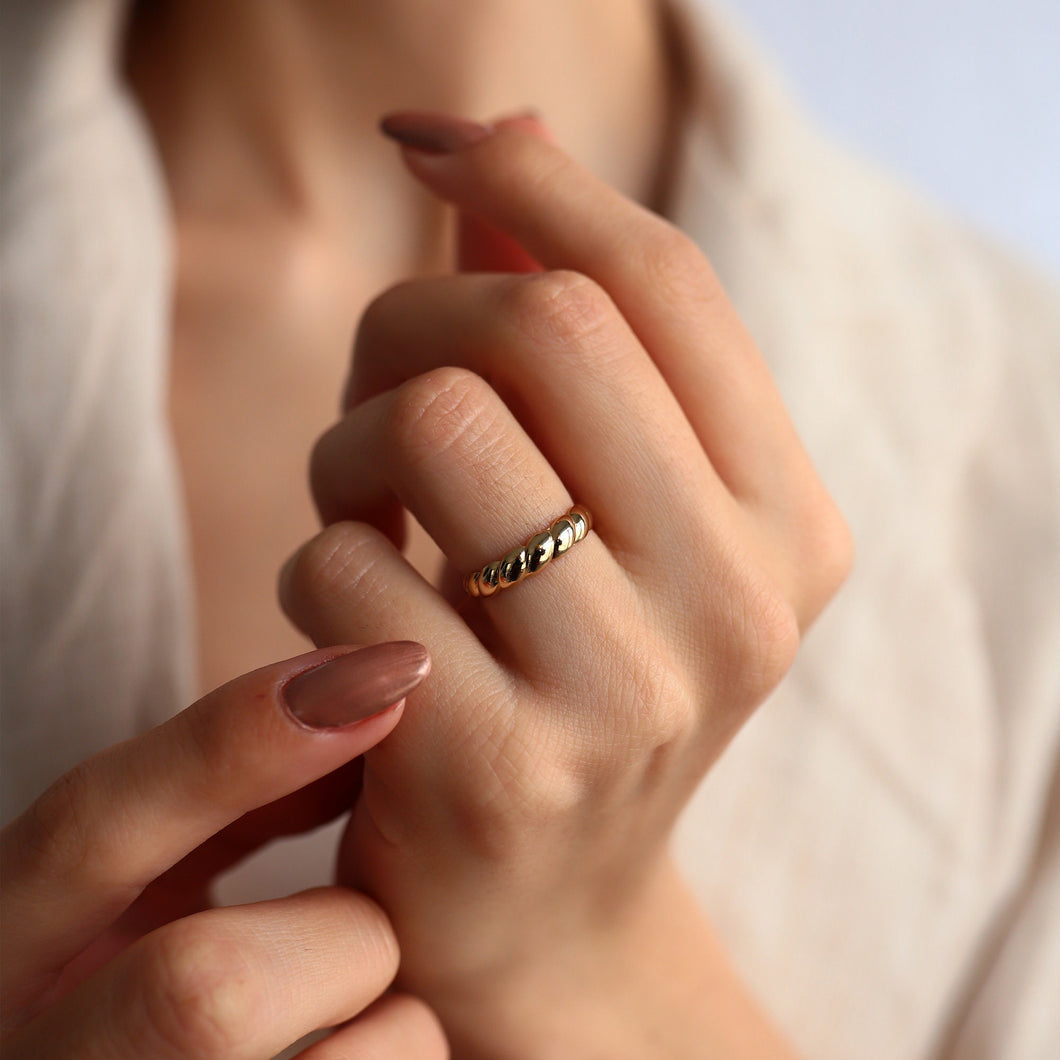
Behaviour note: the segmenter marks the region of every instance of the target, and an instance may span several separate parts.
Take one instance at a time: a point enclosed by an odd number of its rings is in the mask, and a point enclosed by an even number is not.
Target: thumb
[[[482,216],[468,209],[463,209],[458,212],[457,229],[457,269],[461,272],[485,272],[526,273],[543,271],[541,264],[510,235],[504,232]],[[518,129],[552,143],[553,138],[539,117],[530,112],[495,121],[492,126],[496,129],[509,128]]]

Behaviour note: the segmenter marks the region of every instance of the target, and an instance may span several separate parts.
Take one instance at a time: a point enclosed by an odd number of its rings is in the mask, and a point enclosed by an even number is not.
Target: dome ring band
[[[502,590],[510,588],[536,573],[584,539],[592,528],[592,517],[588,509],[581,505],[574,505],[567,513],[552,522],[548,528],[532,536],[523,544],[465,577],[463,584],[465,591],[473,597],[489,597]]]

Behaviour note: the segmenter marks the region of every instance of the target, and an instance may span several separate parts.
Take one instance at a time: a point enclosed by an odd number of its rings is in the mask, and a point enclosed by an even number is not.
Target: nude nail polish
[[[426,648],[417,642],[403,641],[367,646],[337,657],[294,678],[281,690],[288,711],[298,723],[315,730],[335,729],[351,725],[377,714],[398,702],[422,682],[430,670],[431,662]]]
[[[492,135],[493,128],[464,119],[442,114],[422,112],[401,112],[385,116],[380,123],[380,130],[387,136],[405,147],[429,154],[441,155],[450,154],[472,145]]]

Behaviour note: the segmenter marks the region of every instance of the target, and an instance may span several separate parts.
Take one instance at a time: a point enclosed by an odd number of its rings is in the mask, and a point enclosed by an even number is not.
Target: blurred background
[[[850,147],[904,176],[938,202],[1013,245],[1060,276],[1060,0],[893,0],[883,5],[852,0],[721,0],[772,56],[816,120]]]

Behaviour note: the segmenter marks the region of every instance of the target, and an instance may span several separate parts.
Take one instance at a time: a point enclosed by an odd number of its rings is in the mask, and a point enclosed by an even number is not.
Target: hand
[[[398,949],[391,927],[375,902],[346,888],[329,887],[242,907],[207,910],[210,878],[271,838],[316,827],[348,808],[359,784],[357,756],[383,739],[399,721],[406,693],[423,679],[429,662],[419,645],[383,645],[362,651],[330,649],[264,668],[227,684],[155,730],[94,757],[62,778],[2,833],[3,1055],[11,1060],[77,1057],[265,1060],[309,1032],[361,1016],[299,1055],[304,1060],[319,1060],[352,1054],[438,1060],[448,1053],[438,1025],[426,1006],[410,997],[382,996],[398,967]]]
[[[533,275],[466,275],[404,283],[368,308],[358,332],[348,414],[316,447],[311,474],[318,506],[329,527],[288,564],[280,590],[289,614],[318,644],[359,636],[415,636],[430,647],[436,675],[397,734],[366,756],[363,794],[351,820],[344,870],[384,903],[403,943],[402,980],[433,1001],[460,1055],[530,1056],[511,1047],[516,1034],[571,1055],[665,1055],[664,1008],[692,998],[664,951],[663,934],[678,950],[697,933],[675,911],[692,908],[666,855],[671,826],[694,788],[740,726],[788,670],[803,632],[841,584],[852,560],[848,530],[802,448],[762,359],[698,249],[673,227],[615,193],[516,122],[487,135],[450,124],[432,143],[437,153],[406,150],[407,166],[435,193],[511,236],[549,271]],[[437,592],[400,556],[403,507],[418,519],[461,575],[499,557],[563,514],[574,501],[591,509],[596,531],[540,573],[488,599],[466,599],[452,578]],[[588,1011],[619,1024],[610,1053],[596,1025],[585,1052],[571,1046]]]

